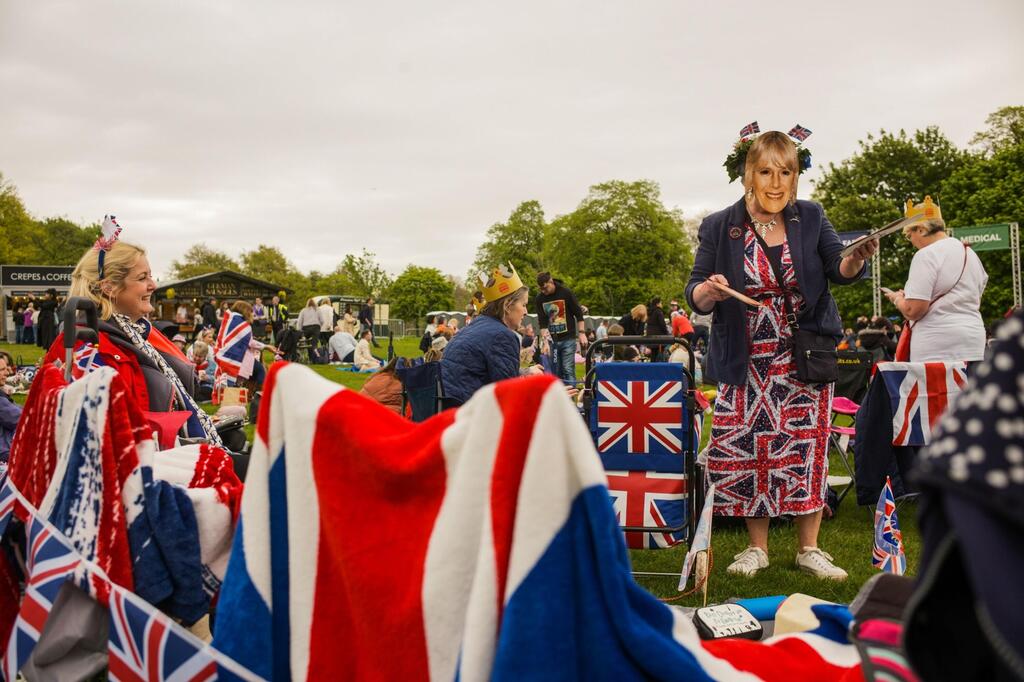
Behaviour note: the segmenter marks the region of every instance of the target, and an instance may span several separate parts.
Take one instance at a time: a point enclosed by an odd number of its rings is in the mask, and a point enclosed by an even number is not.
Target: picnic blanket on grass
[[[855,648],[845,643],[845,623],[764,643],[734,641],[702,642],[687,615],[660,602],[633,582],[627,553],[610,502],[605,475],[586,428],[561,385],[550,376],[515,379],[484,387],[462,407],[415,425],[362,396],[323,379],[301,365],[280,363],[270,369],[238,526],[219,605],[214,646],[260,675],[272,679],[565,679],[762,680],[861,679]]]

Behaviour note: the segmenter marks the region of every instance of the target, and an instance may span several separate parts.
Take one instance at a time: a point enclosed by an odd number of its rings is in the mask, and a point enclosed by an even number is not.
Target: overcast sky
[[[260,243],[276,245],[302,270],[332,270],[345,253],[367,248],[394,274],[411,262],[464,276],[487,228],[524,200],[539,199],[550,218],[573,210],[593,183],[650,178],[661,184],[664,202],[690,216],[734,202],[740,191],[720,167],[741,126],[756,118],[762,128],[787,130],[797,121],[815,132],[808,142],[816,166],[848,158],[868,132],[937,126],[963,146],[1000,106],[1024,104],[1024,4],[1021,0],[840,2],[737,1],[549,2],[261,2],[232,0],[116,2],[0,0],[0,170],[36,217],[64,216],[85,224],[116,213],[128,240],[145,245],[157,273],[199,240],[235,255]]]

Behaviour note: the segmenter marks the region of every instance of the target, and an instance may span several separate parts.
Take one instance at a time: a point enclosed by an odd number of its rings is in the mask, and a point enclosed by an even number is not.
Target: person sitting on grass
[[[331,355],[331,361],[339,363],[352,363],[354,359],[357,343],[354,337],[347,331],[347,327],[340,319],[338,323],[335,327],[335,332],[329,339],[328,344]]]
[[[373,337],[372,331],[368,329],[364,329],[357,344],[354,352],[353,361],[355,368],[360,371],[370,371],[379,369],[381,365],[380,360],[373,356],[370,347]]]
[[[0,352],[0,463],[7,463],[11,445],[22,411],[22,407],[14,402],[10,395],[13,391],[13,386],[8,391],[7,379],[14,372],[15,368],[12,357],[7,352]]]

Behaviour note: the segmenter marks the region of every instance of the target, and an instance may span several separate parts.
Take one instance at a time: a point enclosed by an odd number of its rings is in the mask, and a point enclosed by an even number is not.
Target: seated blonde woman
[[[212,421],[196,402],[196,375],[194,366],[174,344],[149,323],[148,317],[154,310],[152,295],[156,287],[145,251],[140,247],[116,240],[116,236],[87,250],[73,270],[69,296],[87,298],[95,302],[99,320],[98,364],[113,367],[123,379],[139,407],[152,412],[186,410],[192,413],[184,428],[187,436],[206,439],[220,446],[221,440]],[[52,344],[43,362],[64,361],[63,333]]]

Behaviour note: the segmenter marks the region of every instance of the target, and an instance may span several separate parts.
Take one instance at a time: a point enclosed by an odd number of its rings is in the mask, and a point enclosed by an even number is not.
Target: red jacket
[[[171,403],[165,406],[151,406],[149,393],[142,369],[134,353],[127,351],[116,344],[107,333],[100,331],[99,336],[98,352],[104,364],[114,368],[123,379],[136,403],[142,411],[170,411],[175,409]],[[186,359],[178,348],[154,327],[150,332],[148,341],[161,353],[171,353]],[[65,362],[66,352],[63,346],[63,334],[59,334],[44,358],[44,363],[56,361]],[[84,342],[80,341],[76,343],[75,349],[79,349]]]

